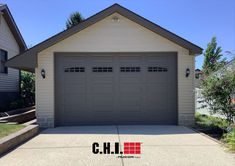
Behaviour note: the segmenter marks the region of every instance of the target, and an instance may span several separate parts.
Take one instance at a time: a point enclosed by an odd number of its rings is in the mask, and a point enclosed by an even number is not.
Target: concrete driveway
[[[151,165],[158,166],[208,166],[235,166],[235,156],[225,152],[223,148],[217,143],[185,127],[179,126],[162,126],[154,125],[148,126],[141,125],[139,126],[86,126],[62,127],[47,129],[40,133],[39,135],[0,158],[0,165],[15,166],[55,166],[59,165],[64,166],[83,166],[87,165],[108,166],[131,166],[129,165],[138,166],[136,165],[145,166]],[[95,141],[100,144],[102,150],[103,142],[111,142],[111,149],[115,148],[114,143],[119,142],[123,151],[124,142],[141,142],[141,154],[93,154],[92,149],[92,145]],[[132,158],[122,158],[119,156],[128,157]]]

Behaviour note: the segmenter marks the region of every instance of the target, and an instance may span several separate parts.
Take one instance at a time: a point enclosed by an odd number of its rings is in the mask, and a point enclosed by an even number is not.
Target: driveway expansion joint
[[[24,147],[20,148],[18,149],[58,149],[61,148],[61,149],[65,148],[63,149],[68,148],[91,148],[91,146],[72,146],[70,147],[30,147],[26,148],[28,147],[22,148]]]
[[[119,132],[120,134],[119,130],[118,125],[116,125],[118,137],[119,142],[120,150],[122,150],[120,137]],[[124,162],[122,157],[121,159],[122,163],[122,166],[124,166]],[[122,153],[121,156],[123,157]]]

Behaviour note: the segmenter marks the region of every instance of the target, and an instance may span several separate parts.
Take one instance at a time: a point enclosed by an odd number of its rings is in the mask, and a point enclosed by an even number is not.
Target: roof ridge
[[[89,17],[83,21],[76,25],[70,28],[60,32],[39,43],[31,48],[16,56],[8,60],[7,64],[10,68],[11,66],[11,60],[21,55],[24,56],[29,56],[29,58],[35,59],[35,62],[27,66],[30,68],[34,68],[37,64],[36,65],[36,57],[37,53],[47,48],[52,46],[57,43],[73,35],[94,24],[107,17],[116,12],[139,25],[155,33],[184,48],[188,50],[190,55],[197,55],[202,53],[202,48],[175,34],[165,29],[153,22],[141,16],[122,6],[116,3],[112,5]]]

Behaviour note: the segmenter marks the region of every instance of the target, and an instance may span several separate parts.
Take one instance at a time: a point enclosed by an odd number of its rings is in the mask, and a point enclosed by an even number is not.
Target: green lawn
[[[16,124],[8,124],[0,123],[0,138],[1,138],[17,131],[24,128],[25,127],[24,125]]]

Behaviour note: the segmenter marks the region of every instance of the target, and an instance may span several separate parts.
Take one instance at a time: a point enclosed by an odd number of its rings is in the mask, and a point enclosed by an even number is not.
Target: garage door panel
[[[138,85],[128,84],[121,84],[119,89],[120,91],[120,93],[121,95],[126,94],[140,94],[142,91],[142,85]]]
[[[70,114],[70,116],[66,116],[64,117],[65,121],[67,119],[79,119],[77,118],[81,119],[82,115],[84,117],[84,116],[88,116],[91,114],[87,112],[87,114],[84,109],[79,109],[75,110],[69,109],[65,111],[66,114]],[[81,115],[78,115],[78,112],[83,112],[83,114]]]
[[[166,111],[167,110],[166,106],[167,106],[164,102],[163,104],[158,102],[157,105],[155,102],[154,105],[148,106],[150,105],[144,105],[146,112],[153,112],[157,110],[161,113],[161,111],[165,110]],[[154,104],[150,102],[149,104]]]
[[[147,82],[148,84],[152,83],[150,84],[155,84],[159,83],[166,84],[168,79],[168,75],[164,74],[148,74],[147,77]]]
[[[167,65],[168,63],[168,57],[164,56],[146,56],[145,59],[148,65],[149,64],[154,64],[163,65]]]
[[[114,100],[112,96],[101,96],[103,97],[93,99],[93,97],[91,103],[94,108],[92,109],[101,108],[105,108],[105,107],[109,109],[112,109],[113,107]]]
[[[156,106],[156,104],[159,105],[162,105],[166,107],[167,102],[168,104],[167,97],[164,96],[160,97],[158,97],[162,95],[157,95],[155,96],[148,96],[146,97],[147,101],[146,103],[147,105],[150,104]],[[157,103],[155,104],[153,103]]]
[[[114,116],[113,112],[94,112],[92,115],[93,122],[91,123],[95,124],[93,123],[98,124],[107,124],[107,122],[109,122],[108,124],[112,123],[112,124],[114,123],[115,115]]]
[[[134,113],[142,111],[141,110],[141,106],[139,105],[123,105],[119,107],[121,113],[125,113],[129,112]]]
[[[167,102],[168,104],[167,97],[164,96],[160,97],[159,96],[161,95],[159,95],[155,97],[153,96],[147,96],[146,98],[147,102],[146,100],[146,105],[156,106],[155,107],[157,106],[158,108],[161,104],[164,108],[165,106],[166,108]]]
[[[93,94],[112,94],[113,92],[113,86],[109,84],[98,84],[94,85],[91,85],[91,86],[89,90],[90,93]]]
[[[157,98],[161,96],[155,96],[161,94],[163,96],[165,96],[165,92],[166,94],[168,90],[168,85],[164,84],[159,84],[159,83],[157,84],[150,84],[146,85],[147,96],[148,95],[155,97],[157,97]]]
[[[95,56],[95,52],[92,56],[56,56],[56,117],[57,125],[101,124],[177,124],[176,85],[176,57],[172,55],[149,55],[143,53],[136,56],[125,54],[118,56],[113,55],[101,56]],[[81,72],[70,72],[70,70],[65,70],[66,67],[82,67],[85,69]]]
[[[84,65],[86,61],[84,57],[78,57],[80,58],[76,57],[78,58],[74,57],[68,57],[66,58],[65,58],[61,61],[63,61],[63,64],[60,64],[64,67],[68,67],[78,65]]]
[[[81,73],[73,72],[71,73],[65,73],[63,77],[64,78],[64,82],[67,83],[85,83],[85,79],[86,77],[85,73]],[[69,81],[70,80],[71,80],[72,78],[73,82]]]
[[[63,85],[65,86],[62,92],[62,89],[61,91],[61,95],[66,95],[67,98],[67,95],[75,95],[74,98],[75,96],[78,97],[77,95],[85,94],[86,92],[86,86],[84,85],[76,85],[78,86],[74,85],[67,86]]]
[[[92,113],[91,112],[87,110],[87,108],[83,105],[82,105],[78,107],[74,106],[76,107],[74,107],[70,105],[65,105],[66,109],[64,109],[64,113],[71,113],[70,115],[72,116],[65,116],[64,115],[63,120],[65,117],[72,118],[75,116],[75,117],[79,117],[84,115],[88,115]],[[82,111],[82,114],[77,114],[80,113],[81,113]]]
[[[95,114],[98,113],[108,113],[112,112],[113,108],[112,106],[108,105],[103,105],[101,106],[97,106],[93,108],[93,110]]]
[[[91,56],[89,60],[90,60],[91,64],[97,64],[101,65],[102,64],[108,64],[113,63],[114,59],[114,57],[112,56]]]
[[[72,82],[68,80],[70,79],[68,79],[65,81],[64,82],[63,86],[68,87],[72,87],[69,89],[72,89],[76,87],[76,86],[81,87],[86,87],[86,81],[81,81],[75,80]]]
[[[87,107],[85,103],[81,102],[80,104],[74,104],[74,105],[66,103],[63,104],[63,107],[60,108],[64,108],[63,111],[64,113],[68,112],[72,111],[70,112],[75,112],[79,113],[79,111],[84,110],[86,110],[86,112],[90,112],[87,110]]]
[[[81,95],[86,93],[86,86],[82,85],[81,86],[74,84],[73,85],[67,86],[64,88],[63,94],[66,95],[70,95],[70,94],[74,96],[75,98],[75,96],[78,97],[78,95]]]
[[[140,83],[142,79],[140,74],[136,75],[134,78],[132,73],[132,75],[130,74],[131,75],[125,74],[123,74],[124,76],[121,75],[119,81],[120,84],[127,83]]]
[[[120,121],[119,119],[118,124],[146,124],[146,121],[143,117],[141,113],[135,112],[125,112],[127,113],[123,114],[120,116],[119,117]]]
[[[137,104],[142,98],[142,96],[138,95],[127,94],[125,95],[119,95],[119,100],[122,105],[122,103],[126,103],[133,104],[131,103]]]
[[[107,76],[103,76],[97,77],[97,75],[93,74],[94,76],[89,80],[94,84],[101,84],[105,83],[112,84],[114,82],[114,78],[112,76],[108,76],[107,78]]]
[[[69,108],[73,107],[77,107],[79,108],[83,105],[86,105],[86,98],[81,96],[82,97],[66,97],[63,102],[65,103],[63,103],[66,108],[71,107]]]
[[[140,56],[120,56],[119,59],[119,63],[123,65],[135,65],[133,64],[137,65],[135,64],[141,64],[142,57]]]

